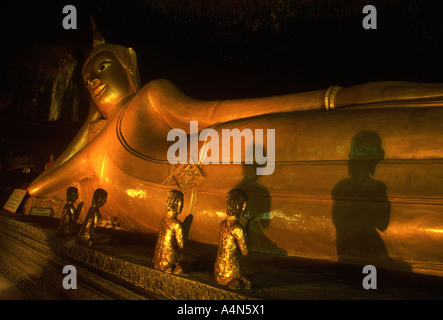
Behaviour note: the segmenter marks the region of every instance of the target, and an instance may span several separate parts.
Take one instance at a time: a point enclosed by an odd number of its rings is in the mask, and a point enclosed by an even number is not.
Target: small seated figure
[[[76,208],[74,204],[78,197],[78,189],[74,187],[68,187],[66,194],[66,203],[63,208],[59,229],[59,233],[62,235],[73,235],[76,231],[76,222],[78,218],[83,206],[83,201]]]
[[[249,281],[242,275],[241,259],[241,255],[246,256],[248,253],[245,228],[238,221],[242,216],[245,209],[248,196],[243,190],[238,189],[234,189],[228,192],[227,199],[227,212],[228,218],[220,223],[219,240],[219,244],[215,266],[215,280],[219,283],[227,286],[231,289],[245,289],[250,289],[251,285]]]
[[[101,226],[107,229],[114,229],[118,228],[120,224],[116,216],[106,219],[102,219],[100,222],[100,226]]]
[[[183,269],[180,263],[184,259],[183,255],[180,251],[184,246],[184,228],[182,223],[176,218],[182,211],[184,202],[183,197],[183,193],[177,190],[168,191],[166,198],[166,216],[162,219],[153,259],[154,268],[168,273],[179,274],[183,274]]]
[[[55,153],[51,153],[51,154],[49,158],[49,162],[47,162],[45,166],[45,170],[46,170],[53,164],[55,159],[54,154]]]
[[[94,193],[92,201],[92,205],[88,211],[77,237],[79,242],[86,245],[90,246],[94,243],[101,242],[95,235],[95,230],[99,223],[101,216],[99,210],[106,202],[107,198],[107,192],[102,189],[96,189]]]

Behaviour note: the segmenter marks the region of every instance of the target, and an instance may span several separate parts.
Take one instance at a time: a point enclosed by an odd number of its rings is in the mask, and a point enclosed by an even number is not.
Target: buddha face
[[[131,84],[128,72],[126,70],[119,62],[115,55],[110,52],[103,51],[96,54],[93,58],[88,61],[83,70],[83,79],[86,87],[93,101],[102,113],[105,118],[108,118],[120,101],[134,93]]]

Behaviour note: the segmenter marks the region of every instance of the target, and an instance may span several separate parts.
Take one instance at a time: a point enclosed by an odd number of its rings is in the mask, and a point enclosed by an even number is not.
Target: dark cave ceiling
[[[9,48],[1,53],[7,58],[10,53],[22,49],[26,50],[32,44],[52,44],[70,46],[81,49],[84,56],[89,51],[91,43],[89,15],[93,16],[106,41],[133,47],[138,54],[143,83],[160,76],[170,78],[192,94],[202,92],[210,79],[222,91],[230,88],[233,96],[240,95],[233,87],[236,82],[241,87],[239,91],[252,94],[256,82],[277,84],[270,92],[260,91],[264,94],[286,92],[295,85],[301,91],[334,84],[347,85],[368,81],[385,80],[400,80],[440,82],[442,50],[440,44],[443,27],[443,21],[440,17],[443,7],[443,1],[394,0],[386,1],[312,0],[242,0],[155,0],[113,1],[97,0],[68,2],[78,8],[78,30],[63,30],[62,25],[62,9],[67,1],[54,1],[18,3],[3,11],[2,38]],[[363,30],[362,25],[362,9],[367,3],[377,7],[378,30]],[[246,87],[249,80],[251,88]]]

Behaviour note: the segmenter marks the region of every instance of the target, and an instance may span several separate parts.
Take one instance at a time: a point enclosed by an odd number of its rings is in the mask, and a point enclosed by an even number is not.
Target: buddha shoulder
[[[183,124],[183,116],[192,107],[198,105],[198,101],[185,95],[170,81],[163,79],[158,79],[150,82],[143,87],[135,96],[128,107],[131,112],[125,114],[124,121],[128,122],[131,126],[136,123],[140,122],[146,126],[148,124],[162,127],[161,133],[164,139],[166,129],[181,127]],[[148,127],[145,129],[152,133],[153,129]]]
[[[131,100],[122,118],[122,129],[126,134],[133,129],[139,132],[141,130],[148,130],[151,135],[155,134],[152,130],[152,126],[156,127],[161,126],[162,120],[168,114],[167,110],[174,106],[174,100],[172,97],[177,89],[170,81],[162,79],[154,80],[145,85]],[[165,132],[161,131],[162,135]]]
[[[180,99],[184,97],[184,95],[177,86],[174,85],[171,81],[164,79],[157,79],[149,82],[139,91],[134,99],[137,101],[143,100],[148,101],[155,107],[165,103],[167,101],[176,99]]]

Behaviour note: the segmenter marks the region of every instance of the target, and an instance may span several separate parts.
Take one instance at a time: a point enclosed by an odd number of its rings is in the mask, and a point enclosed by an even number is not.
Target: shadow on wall
[[[269,227],[271,222],[271,198],[267,187],[259,182],[261,176],[257,174],[257,167],[264,167],[268,164],[258,165],[254,156],[254,160],[252,164],[243,164],[243,179],[233,188],[243,190],[248,194],[249,198],[245,210],[244,217],[250,219],[250,223],[248,229],[248,244],[251,250],[256,250],[269,253],[283,255],[287,256],[287,252],[284,249],[280,248],[266,236],[265,229]],[[254,194],[258,194],[260,195],[254,198]],[[252,144],[249,148],[255,148]],[[263,152],[267,152],[266,151],[263,146]]]
[[[384,183],[373,178],[377,164],[384,159],[385,152],[382,146],[382,141],[376,132],[367,130],[357,133],[351,140],[348,165],[348,173],[349,177],[338,182],[334,187],[331,193],[333,201],[332,221],[336,229],[336,245],[339,262],[362,261],[376,261],[384,265],[390,265],[395,264],[396,269],[411,271],[411,267],[407,263],[395,261],[389,257],[387,249],[379,233],[387,230],[390,221],[391,205],[387,197],[387,189]]]

